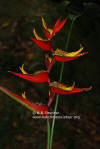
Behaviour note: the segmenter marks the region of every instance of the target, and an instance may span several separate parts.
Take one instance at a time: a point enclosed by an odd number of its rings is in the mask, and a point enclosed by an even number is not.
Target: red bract
[[[60,62],[68,62],[76,59],[83,55],[87,54],[87,52],[82,53],[80,56],[71,57],[67,57],[57,56],[53,56],[53,58],[49,58],[49,56],[46,56],[46,66],[48,70],[48,72],[50,72],[55,61]],[[49,61],[49,59],[50,59],[50,60]]]
[[[68,87],[68,86],[61,84],[63,83],[57,82],[52,82],[49,84],[50,88],[50,94],[49,98],[50,96],[49,100],[49,104],[48,105],[52,103],[54,94],[64,95],[73,94],[80,92],[87,91],[91,90],[91,86],[90,88],[75,88],[73,83],[73,85]]]
[[[50,72],[51,69],[53,64],[54,64],[55,61],[60,62],[66,62],[74,60],[80,57],[81,56],[82,56],[88,53],[88,52],[79,53],[83,50],[83,47],[81,47],[78,51],[72,52],[67,52],[63,51],[60,49],[55,49],[57,50],[53,52],[53,58],[49,58],[49,56],[46,56],[46,64],[48,60],[49,62],[49,64],[47,68],[48,68],[48,72]]]
[[[52,58],[51,58],[46,54],[45,56],[46,60],[45,64],[46,62],[46,66],[48,70],[46,71],[50,72],[51,69],[54,62]]]
[[[50,83],[50,79],[49,79],[47,71],[40,71],[33,74],[34,75],[30,74],[24,74],[12,72],[9,72],[19,77],[29,81],[31,82],[42,83],[46,82]]]
[[[72,94],[84,91],[89,91],[91,88],[92,87],[88,88],[75,88],[74,85],[68,87],[68,86],[61,84],[63,83],[57,82],[52,82],[48,85],[50,85],[50,91],[56,94],[63,94],[61,95],[66,94]]]
[[[56,93],[54,94],[59,94],[64,95],[65,93],[65,95],[69,94],[73,94],[84,91],[89,91],[91,89],[89,88],[75,88],[71,91],[65,91],[61,89],[53,87],[52,88],[51,86],[50,91]]]
[[[66,17],[63,21],[59,21],[62,19],[58,19],[53,29],[49,28],[46,23],[43,17],[42,20],[42,24],[44,28],[44,33],[46,37],[48,40],[52,38],[57,32],[61,30],[62,26],[63,27],[67,20],[67,19]]]
[[[44,33],[45,37],[49,40],[52,38],[49,32],[45,29],[44,28]]]
[[[31,40],[35,42],[40,48],[46,51],[50,51],[53,52],[53,50],[51,46],[51,42],[49,41],[44,41],[38,40],[34,38],[31,37]]]
[[[47,117],[48,117],[48,106],[46,105],[42,105],[36,104],[32,102],[31,102],[28,100],[20,96],[5,88],[1,86],[0,85],[0,90],[15,100],[21,104],[26,107],[30,110],[34,112],[34,111],[38,113],[39,114],[41,114]]]
[[[83,52],[85,53],[81,53],[81,54],[74,57],[67,57],[59,56],[55,56],[53,57],[53,61],[64,62],[72,61],[73,60],[79,58],[79,57],[87,54],[87,52]]]
[[[60,31],[62,27],[63,27],[67,20],[67,18],[66,18],[61,22],[60,23],[60,19],[58,19],[53,29],[53,34],[52,32],[53,35],[59,31],[59,29]]]

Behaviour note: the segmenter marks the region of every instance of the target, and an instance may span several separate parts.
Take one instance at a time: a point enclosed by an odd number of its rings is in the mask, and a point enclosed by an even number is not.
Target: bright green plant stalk
[[[56,101],[54,111],[54,115],[52,123],[51,131],[50,144],[50,149],[52,149],[52,145],[54,132],[55,120],[57,108],[58,105],[59,95],[56,96]],[[72,27],[74,22],[76,18],[74,18],[71,23],[70,28],[69,30],[67,39],[65,47],[65,51],[69,50],[68,49],[68,47],[71,35]],[[62,77],[64,69],[64,61],[61,66],[60,76],[59,81],[60,83],[62,81]]]

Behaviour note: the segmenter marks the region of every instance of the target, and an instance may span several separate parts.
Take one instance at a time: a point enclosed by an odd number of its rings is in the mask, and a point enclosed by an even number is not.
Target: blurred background
[[[54,49],[59,48],[64,49],[72,16],[78,16],[78,17],[73,26],[71,37],[69,45],[68,52],[80,49],[80,43],[84,46],[84,51],[88,51],[88,54],[78,59],[71,62],[66,63],[64,70],[63,78],[62,83],[71,85],[75,81],[77,87],[81,87],[80,88],[92,86],[94,88],[90,91],[73,95],[64,96],[60,96],[59,102],[58,111],[61,115],[75,115],[80,116],[80,119],[76,119],[56,120],[55,132],[54,137],[53,149],[79,149],[77,148],[86,149],[99,149],[100,143],[100,92],[100,45],[100,4],[98,0],[72,0],[68,1],[58,0],[12,0],[8,1],[4,0],[0,2],[0,85],[5,87],[20,95],[25,91],[27,98],[36,103],[42,103],[47,104],[48,98],[48,94],[49,88],[47,84],[41,84],[31,83],[16,77],[8,73],[8,70],[16,72],[20,72],[19,67],[23,64],[26,71],[33,74],[36,70],[46,69],[45,64],[45,56],[46,52],[43,51],[29,39],[33,36],[33,28],[35,27],[38,34],[43,37],[43,32],[41,22],[41,16],[44,17],[49,27],[53,28],[56,21],[60,16],[63,19],[68,16],[68,20],[61,31],[54,37],[52,41],[52,45]],[[46,148],[46,139],[47,135],[46,120],[42,119],[32,119],[32,113],[18,103],[14,101],[7,96],[0,92],[0,149],[6,148],[7,149],[34,149],[32,148],[41,149]],[[50,76],[52,81],[59,79],[59,75],[61,63],[56,63],[51,71]],[[54,101],[50,110],[53,111],[55,102]]]

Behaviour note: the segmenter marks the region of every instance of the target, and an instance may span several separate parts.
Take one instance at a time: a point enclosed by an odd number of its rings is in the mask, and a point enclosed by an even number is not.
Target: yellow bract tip
[[[26,95],[25,90],[22,94],[22,96],[25,100],[26,99]]]
[[[74,52],[68,53],[67,52],[68,56],[73,57],[79,55],[77,54],[81,54],[80,53],[83,49],[82,45],[80,45],[80,49]]]
[[[45,55],[46,59],[48,59],[51,64],[52,59],[53,58],[49,57],[47,54]]]
[[[46,23],[43,17],[42,18],[42,24],[45,30],[47,30],[50,34],[51,36],[53,32],[54,31],[50,28],[48,28]]]
[[[50,57],[48,57],[49,62],[51,63],[52,62],[52,58]]]
[[[42,24],[45,30],[47,30],[47,26],[45,21],[43,17],[41,17],[42,19]]]
[[[53,55],[55,55],[67,57],[72,57],[79,56],[83,53],[80,53],[83,49],[82,45],[80,45],[80,49],[74,52],[69,52],[63,51],[60,49],[55,49],[57,50],[53,52]]]
[[[33,30],[34,36],[35,36],[37,40],[39,40],[44,41],[42,40],[44,39],[39,36],[38,35],[35,30],[35,27]]]
[[[23,74],[27,74],[28,73],[24,70],[23,66],[24,68],[24,64],[20,67],[19,68]]]
[[[75,83],[75,82],[72,84],[73,85],[68,87],[62,84],[59,84],[59,88],[64,90],[67,91],[72,91],[73,87],[74,89]]]
[[[71,85],[73,86],[68,86],[64,85],[61,83],[54,81],[53,83],[52,81],[49,85],[49,86],[53,86],[54,87],[59,88],[65,91],[72,91],[75,86],[75,82]]]

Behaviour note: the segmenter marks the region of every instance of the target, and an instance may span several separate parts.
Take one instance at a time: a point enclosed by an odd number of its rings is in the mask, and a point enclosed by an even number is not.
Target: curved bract
[[[57,32],[61,30],[62,26],[63,27],[67,20],[67,18],[65,18],[62,22],[60,17],[56,22],[56,24],[55,24],[53,29],[49,28],[46,23],[43,17],[42,18],[42,24],[44,29],[44,33],[47,39],[51,39]]]
[[[42,83],[48,82],[49,84],[50,81],[47,71],[38,71],[40,72],[36,72],[33,74],[23,74],[19,73],[11,72],[10,73],[19,77],[23,79],[27,80],[31,82]]]
[[[69,52],[63,51],[60,49],[56,49],[53,53],[52,52],[53,56],[51,59],[49,56],[46,56],[46,64],[49,60],[48,68],[47,66],[48,70],[49,73],[55,61],[60,62],[68,62],[76,59],[82,56],[87,54],[89,52],[82,52],[83,48],[81,47],[80,49],[74,52]]]
[[[34,112],[34,111],[38,113],[39,114],[41,114],[47,117],[48,117],[48,106],[46,105],[42,105],[36,104],[32,102],[28,101],[30,100],[24,98],[20,96],[5,88],[1,86],[0,85],[0,90],[4,93],[11,97],[11,98],[15,100],[30,110]]]
[[[88,91],[92,88],[88,87],[90,88],[75,88],[74,85],[75,85],[74,82],[72,86],[68,86],[61,84],[63,83],[57,82],[52,82],[48,85],[50,86],[50,91],[55,93],[56,94],[63,94],[61,95],[66,94],[72,94],[84,91]]]
[[[35,42],[34,43],[40,47],[42,49],[46,51],[50,51],[53,52],[53,50],[51,46],[51,42],[49,41],[44,41],[38,40],[32,37],[31,36],[31,40]]]
[[[80,92],[87,91],[91,90],[92,87],[86,88],[77,88],[76,89],[75,84],[74,82],[72,86],[67,86],[61,83],[62,82],[58,82],[54,81],[56,82],[52,82],[48,85],[50,86],[50,90],[49,95],[50,93],[49,97],[48,106],[50,106],[53,101],[55,93],[56,94],[61,95],[65,95],[79,93]]]

